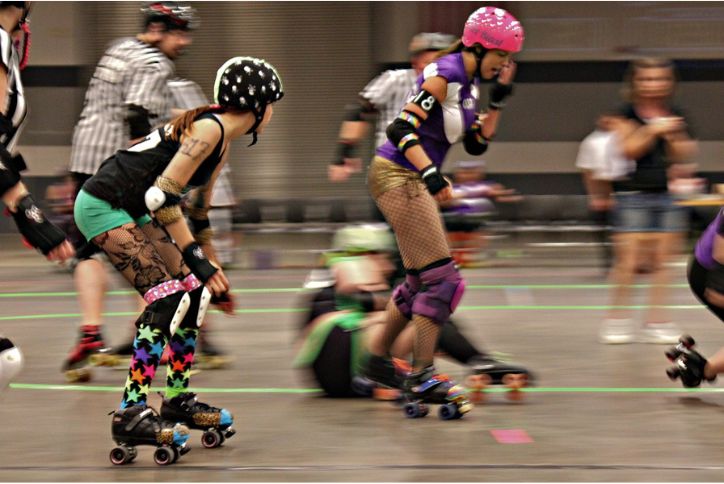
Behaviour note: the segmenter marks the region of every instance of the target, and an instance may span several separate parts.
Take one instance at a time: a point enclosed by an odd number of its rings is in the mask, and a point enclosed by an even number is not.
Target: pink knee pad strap
[[[420,288],[420,280],[419,275],[407,274],[404,282],[396,287],[392,294],[392,298],[400,312],[408,319],[411,319],[412,315],[412,307],[414,298]]]
[[[450,316],[456,309],[465,291],[465,284],[454,263],[451,262],[441,266],[421,272],[420,276],[423,284],[426,286],[426,290],[417,294],[412,307],[412,312],[429,318],[441,325],[447,322]]]
[[[143,297],[147,304],[151,304],[156,301],[163,298],[176,293],[179,292],[185,291],[184,284],[180,281],[175,279],[173,280],[167,281],[157,285],[147,291]]]

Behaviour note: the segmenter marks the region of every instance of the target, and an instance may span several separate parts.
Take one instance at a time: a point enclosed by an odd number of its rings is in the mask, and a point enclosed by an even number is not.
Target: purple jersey
[[[461,140],[466,132],[472,125],[476,117],[475,111],[478,97],[478,89],[474,82],[467,77],[461,53],[453,53],[445,56],[427,65],[422,74],[416,82],[416,89],[413,95],[417,94],[425,80],[438,76],[445,78],[448,84],[446,97],[442,104],[437,104],[417,130],[421,144],[427,155],[437,167],[441,166],[449,149],[452,144]],[[391,141],[387,140],[384,144],[377,149],[377,155],[392,161],[406,168],[417,171],[415,167],[410,163]]]
[[[695,256],[697,261],[704,267],[710,270],[714,268],[716,263],[713,257],[714,240],[717,237],[719,225],[722,221],[722,211],[720,211],[715,219],[710,224],[697,242],[695,249]]]

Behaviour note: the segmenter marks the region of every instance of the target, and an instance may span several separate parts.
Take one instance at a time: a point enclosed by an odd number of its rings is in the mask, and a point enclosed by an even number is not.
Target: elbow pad
[[[421,120],[415,115],[404,110],[387,128],[386,133],[388,138],[403,155],[407,149],[420,144],[419,137],[416,132],[416,128],[420,126]]]
[[[132,104],[128,106],[128,112],[126,118],[130,128],[130,138],[134,139],[146,136],[150,132],[151,128],[149,117],[149,111],[142,107],[137,105]]]
[[[148,189],[145,194],[145,199],[146,207],[154,213],[156,220],[163,225],[170,224],[183,217],[180,205],[182,188],[180,184],[174,180],[163,176],[159,176],[153,186]]]

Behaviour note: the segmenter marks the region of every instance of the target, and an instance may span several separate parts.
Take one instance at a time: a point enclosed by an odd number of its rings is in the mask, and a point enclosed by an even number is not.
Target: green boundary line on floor
[[[526,393],[724,393],[724,388],[688,388],[624,387],[533,387],[521,389]],[[99,392],[117,392],[123,390],[121,386],[107,386],[85,385],[20,383],[11,383],[10,388],[18,390],[45,390]],[[189,391],[205,393],[231,393],[264,394],[274,393],[279,394],[304,394],[321,392],[318,388],[249,388],[193,388]],[[506,388],[496,387],[484,390],[485,393],[504,393],[508,391]]]
[[[507,284],[503,285],[466,285],[466,290],[527,290],[584,289],[609,289],[614,285],[608,284],[524,284],[520,285]],[[60,291],[58,292],[14,292],[0,293],[0,299],[27,298],[58,297],[76,297],[77,291]],[[309,292],[310,290],[297,287],[291,288],[255,288],[233,289],[232,293],[237,294],[278,293],[288,293]],[[110,296],[123,295],[131,295],[136,293],[136,291],[130,290],[113,290],[105,293]],[[633,284],[628,287],[639,289],[654,287],[658,287],[658,285],[646,284]],[[677,288],[689,288],[688,284],[665,284],[660,287]]]
[[[655,306],[645,305],[620,306],[600,305],[583,305],[579,306],[561,305],[495,305],[473,306],[462,306],[457,308],[458,311],[508,310],[571,310],[580,311],[622,309],[640,310],[652,307],[675,310],[705,310],[704,305],[659,305]],[[80,318],[81,313],[47,313],[41,314],[0,316],[0,321]],[[235,314],[278,313],[292,313],[308,311],[308,308],[248,308],[235,310]],[[119,317],[138,316],[138,311],[125,311],[121,312],[107,312],[102,314],[103,318],[112,317]],[[210,313],[222,313],[218,310],[211,310]]]

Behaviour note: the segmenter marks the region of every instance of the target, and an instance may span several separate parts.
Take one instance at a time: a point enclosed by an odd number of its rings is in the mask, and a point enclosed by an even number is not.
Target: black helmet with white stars
[[[255,114],[255,123],[246,134],[253,134],[253,140],[250,146],[256,143],[257,139],[256,130],[263,119],[267,105],[280,100],[284,94],[282,80],[274,66],[262,59],[250,57],[234,57],[225,62],[218,70],[214,86],[214,98],[216,103],[223,107],[245,110],[249,110]]]

